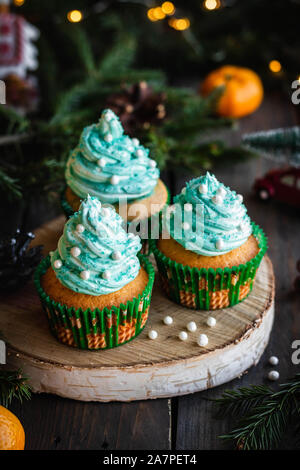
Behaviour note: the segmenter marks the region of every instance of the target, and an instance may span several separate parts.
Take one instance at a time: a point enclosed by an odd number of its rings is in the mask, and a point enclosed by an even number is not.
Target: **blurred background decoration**
[[[64,166],[68,153],[76,144],[83,127],[98,119],[103,107],[111,107],[119,114],[128,133],[141,138],[144,144],[150,146],[153,156],[162,168],[184,168],[196,172],[230,160],[240,161],[250,155],[244,148],[228,148],[224,142],[215,137],[214,129],[236,125],[236,121],[216,115],[215,110],[225,87],[218,87],[204,99],[198,94],[199,84],[209,72],[225,64],[232,64],[254,69],[268,89],[282,89],[291,95],[291,82],[300,78],[298,21],[300,2],[296,0],[279,1],[253,0],[200,0],[165,2],[146,0],[119,1],[73,0],[42,2],[38,0],[2,0],[1,5],[10,3],[10,12],[34,26],[34,43],[38,50],[39,69],[30,72],[40,99],[37,104],[37,93],[25,93],[17,78],[9,83],[10,106],[0,106],[0,123],[1,127],[0,190],[2,200],[29,200],[59,191],[62,183]]]

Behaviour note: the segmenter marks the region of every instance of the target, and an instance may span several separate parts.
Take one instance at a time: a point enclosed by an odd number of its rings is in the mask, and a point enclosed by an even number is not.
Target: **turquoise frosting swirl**
[[[148,196],[153,192],[159,177],[159,171],[154,160],[149,159],[149,150],[140,145],[139,141],[124,134],[123,128],[118,118],[110,109],[104,110],[98,123],[87,127],[83,131],[79,144],[71,153],[67,163],[65,175],[68,186],[81,198],[85,198],[88,194],[97,198],[101,201],[113,204],[117,202],[128,201]]]
[[[189,182],[179,195],[174,198],[174,206],[169,209],[169,216],[167,226],[169,232],[172,237],[185,248],[198,254],[206,256],[215,256],[227,253],[245,243],[252,232],[251,222],[244,205],[242,196],[231,190],[218,181],[215,176],[207,172],[206,174]]]
[[[96,296],[115,292],[135,279],[140,269],[140,264],[137,255],[141,248],[140,238],[132,233],[126,233],[122,226],[124,220],[111,208],[102,206],[101,202],[96,198],[88,196],[86,200],[82,202],[78,212],[73,215],[67,222],[64,228],[63,234],[59,240],[57,249],[50,253],[51,265],[57,277],[62,284],[73,291]]]

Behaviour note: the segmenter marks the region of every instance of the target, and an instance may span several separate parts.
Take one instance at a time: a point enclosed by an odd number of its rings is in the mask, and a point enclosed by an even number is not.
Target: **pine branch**
[[[31,389],[27,382],[27,378],[23,376],[20,370],[14,371],[6,371],[0,370],[0,405],[8,408],[14,398],[21,402],[25,399],[28,400],[31,396]]]
[[[121,35],[118,39],[116,43],[102,59],[98,68],[98,70],[102,76],[106,76],[112,73],[112,71],[116,70],[120,73],[123,73],[129,69],[133,62],[135,58],[136,50],[136,40],[131,36],[126,35]]]
[[[3,167],[1,168],[0,166],[0,191],[5,194],[6,192],[10,198],[11,199],[18,199],[22,197],[21,187],[17,179],[13,178],[7,174]]]
[[[96,69],[94,57],[90,41],[84,29],[79,25],[70,25],[72,26],[65,29],[68,36],[71,40],[76,50],[76,52],[82,64],[88,75],[92,75]]]
[[[246,449],[261,450],[270,449],[276,447],[282,439],[285,430],[295,414],[300,415],[300,373],[299,373],[285,384],[281,384],[279,392],[272,392],[268,387],[260,386],[254,386],[233,391],[226,391],[221,398],[216,401],[221,415],[240,416],[237,427],[227,434],[219,437],[223,439],[233,441],[239,449]]]

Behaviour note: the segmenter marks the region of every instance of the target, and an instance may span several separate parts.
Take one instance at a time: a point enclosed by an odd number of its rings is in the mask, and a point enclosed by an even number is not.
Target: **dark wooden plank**
[[[255,178],[260,176],[269,168],[276,166],[276,163],[260,158],[249,162],[239,164],[231,168],[230,163],[227,169],[220,169],[215,172],[218,178],[244,195],[245,200],[250,216],[263,227],[269,238],[269,253],[274,265],[276,277],[276,317],[274,327],[269,345],[259,364],[242,377],[228,384],[206,392],[176,399],[177,403],[175,407],[178,411],[175,442],[177,449],[221,449],[226,447],[218,436],[230,430],[233,424],[231,419],[216,420],[214,416],[215,406],[205,398],[213,399],[220,396],[224,389],[261,383],[267,383],[266,376],[271,367],[268,363],[268,358],[272,355],[277,355],[280,360],[278,368],[282,381],[299,371],[299,366],[293,365],[291,359],[292,351],[291,347],[292,341],[300,337],[299,295],[294,294],[292,288],[293,280],[296,274],[295,264],[300,255],[300,247],[299,243],[300,225],[299,213],[294,209],[272,202],[265,205],[255,199],[250,190]],[[260,110],[255,114],[241,121],[241,127],[239,133],[291,125],[297,123],[296,109],[283,98],[275,96],[266,99]],[[287,438],[282,447],[293,448],[293,441]],[[183,179],[177,181],[177,190],[181,190]]]
[[[168,401],[167,399],[151,401],[132,402],[127,404],[117,403],[84,403],[43,394],[33,396],[32,400],[22,404],[14,403],[11,409],[19,418],[23,424],[26,435],[26,449],[39,450],[102,450],[107,449],[132,450],[145,449],[149,450],[170,449],[169,436],[170,419]]]

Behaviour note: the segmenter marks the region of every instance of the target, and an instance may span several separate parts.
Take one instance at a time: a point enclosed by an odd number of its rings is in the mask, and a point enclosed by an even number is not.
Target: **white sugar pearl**
[[[151,160],[149,161],[149,165],[151,168],[155,168],[157,166],[157,162],[153,160]]]
[[[239,203],[242,203],[243,201],[243,196],[239,194],[238,196],[237,194],[237,199]]]
[[[197,326],[195,322],[194,321],[190,321],[187,325],[187,330],[191,332],[195,332],[197,330]]]
[[[104,271],[102,274],[102,278],[108,280],[110,276],[108,271]]]
[[[108,134],[104,136],[104,140],[109,143],[112,142],[113,138],[111,134]]]
[[[192,204],[188,203],[187,202],[184,206],[184,210],[187,212],[191,212],[193,209],[193,208]]]
[[[122,257],[122,255],[120,251],[114,251],[112,254],[112,259],[116,260],[120,260]]]
[[[113,175],[110,180],[110,182],[112,185],[116,185],[119,184],[120,180],[119,176],[117,175]]]
[[[100,158],[97,162],[98,166],[101,166],[99,167],[104,168],[106,164],[106,159],[104,157]]]
[[[181,192],[184,196],[186,193],[186,188],[184,187]]]
[[[272,381],[274,381],[278,380],[280,375],[278,371],[273,370],[268,373],[268,379]]]
[[[215,245],[218,250],[222,250],[224,247],[224,243],[222,239],[218,239],[215,244]]]
[[[135,153],[136,157],[140,158],[144,156],[144,153],[142,149],[137,149]]]
[[[78,224],[76,227],[76,232],[81,233],[83,233],[85,229],[83,225],[82,224]]]
[[[207,345],[208,343],[208,338],[206,334],[200,334],[200,336],[198,338],[197,342],[199,346],[203,347]]]
[[[85,270],[80,273],[80,277],[84,280],[88,280],[90,276],[90,272],[86,270]]]
[[[202,194],[206,194],[208,192],[208,188],[206,184],[201,183],[198,188],[198,191]]]
[[[54,268],[59,269],[62,267],[62,261],[60,260],[55,260],[54,263]]]
[[[167,325],[171,325],[173,322],[173,318],[170,316],[165,316],[163,320],[164,324]]]
[[[183,230],[188,230],[190,228],[190,224],[187,222],[183,222],[182,226]]]
[[[140,142],[139,141],[137,138],[133,138],[132,140],[132,144],[135,146],[138,146]]]
[[[150,330],[148,333],[148,335],[149,339],[154,340],[158,337],[158,334],[156,330]]]
[[[181,331],[178,336],[180,340],[185,341],[188,339],[188,335],[185,331]]]
[[[279,361],[278,357],[274,356],[271,356],[269,359],[269,363],[272,365],[278,365]]]
[[[216,195],[212,197],[212,201],[217,205],[218,205],[222,204],[223,200],[223,199],[220,195]]]
[[[110,209],[107,207],[103,207],[101,211],[101,214],[105,217],[111,216],[110,215]]]
[[[81,251],[79,247],[72,247],[71,252],[72,256],[77,257],[81,254]]]
[[[214,327],[216,324],[216,319],[213,317],[210,316],[208,317],[206,322],[209,327]]]
[[[217,194],[223,198],[226,196],[226,191],[224,187],[219,187],[217,191]]]

